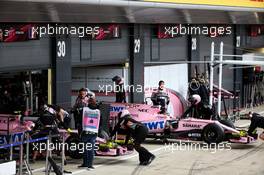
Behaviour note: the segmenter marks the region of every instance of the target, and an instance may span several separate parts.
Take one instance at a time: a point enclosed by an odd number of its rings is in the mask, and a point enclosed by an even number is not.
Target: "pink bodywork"
[[[146,104],[141,104],[119,103],[110,103],[110,127],[114,127],[117,122],[117,117],[118,113],[125,109],[127,109],[135,120],[143,122],[145,124],[149,123],[154,125],[153,129],[150,130],[150,133],[161,132],[165,131],[164,130],[165,124],[167,120],[174,120],[178,118],[184,113],[185,109],[186,102],[185,101],[177,92],[167,88],[167,92],[170,98],[170,115],[166,114],[159,114],[160,110],[160,107]],[[153,91],[157,90],[156,89],[152,89],[151,88],[145,90],[145,96],[146,98],[150,98]]]
[[[112,103],[110,108],[120,109],[124,109],[126,108],[130,113],[134,119],[143,123],[149,128],[149,133],[163,133],[166,126],[166,122],[169,121],[178,120],[178,128],[176,129],[171,128],[170,130],[173,132],[176,131],[186,131],[192,129],[203,129],[206,125],[210,123],[214,123],[216,121],[210,120],[205,120],[192,118],[188,118],[179,120],[180,119],[169,115],[159,114],[159,108],[153,107],[148,105],[140,104],[132,104],[132,105],[116,103]],[[118,121],[115,120],[118,113],[119,112],[111,111],[110,114],[110,121],[112,121],[114,126],[114,124]],[[191,127],[184,127],[184,125],[193,126]]]
[[[172,131],[187,131],[191,129],[202,129],[207,125],[211,123],[215,123],[215,121],[211,120],[206,120],[191,118],[185,118],[187,119],[183,119],[179,120],[178,128],[176,129],[172,129]]]
[[[14,115],[0,114],[0,134],[3,135],[7,134],[8,132],[8,117],[10,117],[9,120],[9,133],[15,133],[29,131],[33,128],[34,124],[32,121],[25,121],[22,123],[20,122],[19,117],[18,115]]]
[[[248,143],[252,143],[256,141],[253,137],[249,136],[245,137],[241,137],[238,139],[230,139],[229,141],[232,143],[242,143],[247,144]]]
[[[97,155],[102,156],[118,156],[127,155],[133,153],[133,151],[131,151],[127,150],[127,149],[126,147],[118,146],[118,147],[114,149],[110,149],[106,152],[101,151],[97,150],[96,153]]]
[[[182,96],[177,92],[171,89],[167,88],[166,89],[166,90],[170,99],[170,102],[168,108],[168,112],[174,117],[179,117],[184,113],[186,104],[186,101],[183,96]],[[147,99],[151,97],[152,93],[157,91],[157,89],[155,88],[148,88],[146,89],[145,90],[145,98]]]
[[[110,106],[110,126],[113,127],[115,126],[118,120],[117,117],[118,113],[122,111],[123,109],[127,109],[135,120],[142,122],[164,122],[168,120],[174,119],[176,118],[168,115],[160,114],[159,113],[160,109],[158,107],[154,107],[149,105],[143,104],[134,104],[116,103],[111,103]],[[163,131],[162,127],[154,130],[152,131],[155,132],[161,132]]]
[[[96,154],[99,156],[116,156],[127,155],[133,153],[133,150],[128,150],[127,147],[117,146],[117,148],[113,149],[109,149],[107,152],[96,150]],[[106,143],[106,140],[98,137],[96,138],[96,142],[100,144],[101,143]]]
[[[117,122],[117,117],[118,113],[122,111],[123,109],[127,109],[135,120],[139,121],[145,124],[148,128],[150,134],[157,133],[164,133],[164,129],[169,129],[173,133],[184,131],[197,130],[202,130],[207,124],[214,123],[220,126],[224,129],[225,133],[239,133],[239,131],[235,129],[229,127],[222,124],[218,121],[214,120],[208,120],[193,118],[188,118],[182,119],[178,117],[184,112],[183,104],[178,106],[182,107],[175,111],[177,115],[159,114],[159,108],[154,106],[143,104],[135,104],[115,103],[110,103],[110,126],[113,127]],[[239,143],[250,143],[255,141],[253,137],[247,136],[245,137],[241,137],[237,139],[230,139],[230,142]],[[173,128],[173,127],[169,125],[169,122],[177,122],[178,126],[177,128]]]

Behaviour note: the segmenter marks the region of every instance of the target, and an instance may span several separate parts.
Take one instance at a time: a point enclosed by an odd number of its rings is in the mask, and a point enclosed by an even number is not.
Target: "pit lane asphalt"
[[[83,168],[78,168],[76,167],[82,163],[82,160],[77,160],[69,159],[65,169],[73,174],[83,175],[87,174],[98,175],[147,175],[160,174],[169,175],[173,174],[182,175],[210,175],[215,174],[220,175],[230,173],[233,175],[264,175],[264,169],[263,164],[264,160],[264,142],[260,140],[255,143],[247,145],[235,144],[231,144],[231,149],[227,145],[224,150],[222,147],[217,150],[213,148],[207,150],[203,143],[200,143],[200,149],[194,149],[196,146],[188,147],[185,145],[190,145],[199,144],[196,142],[185,142],[177,141],[170,145],[165,145],[158,141],[148,141],[144,146],[156,155],[156,158],[150,166],[138,166],[138,157],[136,153],[129,155],[117,157],[96,157],[94,162],[95,170],[89,171]],[[32,171],[37,175],[44,174],[44,168],[39,168],[45,166],[45,161],[40,161],[30,166],[36,170]],[[180,143],[182,147],[179,147]]]
[[[94,175],[153,175],[160,174],[169,175],[173,174],[182,175],[221,175],[225,174],[240,175],[264,175],[264,168],[263,164],[264,160],[264,141],[260,140],[251,144],[237,144],[225,145],[225,148],[221,147],[217,149],[207,147],[202,143],[183,141],[174,141],[170,144],[165,145],[165,144],[159,141],[148,140],[143,146],[157,156],[150,166],[139,166],[138,156],[136,152],[130,155],[115,157],[96,157],[94,164],[95,170],[89,171],[84,168],[78,168],[76,167],[82,163],[82,160],[68,159],[68,164],[64,167],[66,171],[71,171],[72,174],[81,175],[85,175],[89,174]],[[44,171],[45,161],[38,161],[30,167],[33,168],[34,175],[42,175],[46,173]],[[248,120],[241,120],[235,123],[238,126],[242,126],[246,127],[251,122]],[[257,110],[256,112],[264,113],[263,110]],[[59,159],[55,159],[58,163]],[[263,131],[260,129],[259,133]]]

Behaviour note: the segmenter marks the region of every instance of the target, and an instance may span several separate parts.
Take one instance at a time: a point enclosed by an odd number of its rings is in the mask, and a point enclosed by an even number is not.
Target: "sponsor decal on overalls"
[[[83,108],[83,130],[86,131],[91,132],[98,133],[100,118],[100,111],[98,109],[94,110],[91,109],[87,107]]]

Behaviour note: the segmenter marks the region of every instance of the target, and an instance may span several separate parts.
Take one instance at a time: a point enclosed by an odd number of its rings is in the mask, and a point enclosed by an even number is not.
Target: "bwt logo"
[[[148,127],[149,130],[163,129],[164,127],[164,123],[166,122],[162,121],[156,121],[158,122],[155,121],[153,122],[148,122],[143,124],[147,127]]]
[[[7,144],[9,143],[10,137],[11,136],[4,135],[0,135],[0,145]],[[18,142],[22,140],[23,133],[19,133],[12,135],[12,143]]]
[[[126,108],[122,106],[110,106],[110,112],[120,112]]]

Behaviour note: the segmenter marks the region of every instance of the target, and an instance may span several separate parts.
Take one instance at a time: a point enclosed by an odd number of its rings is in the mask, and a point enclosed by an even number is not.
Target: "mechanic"
[[[148,165],[155,159],[155,155],[154,155],[151,153],[145,148],[141,146],[141,144],[145,139],[148,133],[148,131],[147,127],[143,124],[133,119],[132,118],[128,110],[124,110],[118,114],[119,120],[113,131],[112,131],[110,136],[111,138],[115,135],[118,130],[122,129],[126,131],[127,132],[127,136],[125,142],[125,144],[126,146],[131,136],[134,140],[133,142],[135,150],[139,153],[139,157],[140,165]]]
[[[201,102],[201,98],[200,95],[196,94],[194,94],[190,96],[188,100],[190,102],[191,106],[186,110],[182,116],[182,118],[190,117],[204,119],[209,119],[214,116],[213,115],[214,113],[211,108],[208,107],[210,106],[205,105]]]
[[[47,108],[45,110],[49,111],[50,109],[54,111],[50,111],[51,113],[55,115],[57,120],[58,120],[59,128],[69,129],[70,127],[71,118],[68,112],[66,111],[61,107],[57,105],[49,105],[45,106],[45,105],[43,106]]]
[[[258,128],[263,128],[264,130],[264,117],[257,113],[253,113],[250,111],[248,115],[251,120],[251,122],[249,127],[248,132],[249,135],[254,137],[254,133],[253,135],[254,130]],[[261,135],[260,133],[260,137],[263,141],[264,139],[264,131]]]
[[[82,109],[83,107],[87,107],[89,103],[88,91],[86,88],[81,88],[79,91],[79,93],[74,105],[72,111],[74,114],[75,128],[77,128],[79,132],[79,134],[80,134],[82,122]]]
[[[205,78],[199,78],[197,81],[194,77],[189,84],[189,87],[188,92],[190,96],[196,94],[200,95],[201,99],[201,101],[203,104],[204,105],[209,105],[209,91],[208,86],[205,80],[203,79]]]
[[[112,80],[115,84],[116,90],[115,88],[116,96],[116,102],[119,103],[124,103],[122,102],[126,103],[126,94],[124,86],[124,82],[123,78],[119,77],[120,76],[116,76],[112,78]]]
[[[57,106],[51,105],[44,105],[44,106],[39,118],[38,119],[35,123],[35,127],[33,129],[33,134],[30,136],[34,139],[45,137],[49,135],[50,134],[52,135],[59,134],[59,126],[62,121],[63,122],[64,119],[66,119],[66,121],[70,121],[67,119],[66,112],[64,117],[64,111],[56,111],[55,108],[57,108],[57,110],[60,110],[61,108]],[[32,161],[33,164],[35,162],[38,155],[39,155],[39,151],[33,150]],[[52,142],[57,142],[57,138],[53,137],[52,140]],[[45,141],[40,141],[42,142],[37,142],[40,143],[45,143]],[[40,156],[45,157],[44,153]],[[64,124],[62,124],[60,125],[64,126]]]
[[[93,170],[95,169],[93,165],[94,156],[94,152],[96,140],[98,134],[99,128],[100,125],[94,126],[92,123],[96,123],[94,120],[95,116],[93,116],[93,119],[87,118],[90,122],[90,120],[93,121],[88,124],[92,124],[92,129],[89,129],[85,123],[82,123],[81,134],[82,143],[85,145],[89,144],[89,149],[87,149],[87,146],[84,146],[83,161],[82,165],[78,166],[80,168],[84,167],[89,169],[87,170]],[[100,123],[100,111],[98,108],[98,104],[97,106],[95,98],[90,98],[89,100],[88,109],[94,111],[93,113],[93,115],[95,111],[98,114],[96,120],[98,120],[98,123]],[[86,126],[84,129],[83,126]],[[82,118],[82,122],[84,121]]]
[[[165,114],[167,111],[167,107],[170,101],[170,100],[169,96],[165,87],[165,82],[162,80],[159,81],[159,86],[157,91],[152,93],[151,99],[153,103],[153,105],[161,105],[161,112],[159,112]]]
[[[87,95],[88,95],[88,90],[85,88],[81,88],[79,91],[79,92],[78,96],[76,100],[73,108],[75,109],[78,108],[86,107],[88,106],[88,102],[89,98]]]

